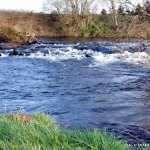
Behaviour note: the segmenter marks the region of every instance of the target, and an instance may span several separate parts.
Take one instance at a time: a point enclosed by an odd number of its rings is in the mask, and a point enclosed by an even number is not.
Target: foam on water
[[[84,43],[66,44],[61,43],[47,44],[36,44],[30,47],[26,47],[23,50],[25,54],[25,51],[29,52],[28,58],[47,59],[45,60],[52,61],[60,61],[72,59],[80,60],[85,59],[90,59],[93,63],[89,66],[94,66],[105,65],[118,62],[125,62],[130,63],[150,66],[150,56],[146,51],[140,52],[139,53],[137,47],[141,47],[139,43],[126,43],[98,42],[92,42],[88,43]],[[10,50],[4,52],[6,53],[1,53],[1,57],[5,57],[9,55],[9,51],[13,51],[12,49]],[[81,49],[77,46],[81,46],[86,47],[84,46],[88,47],[85,49]],[[99,47],[101,51],[95,49]],[[103,53],[103,48],[106,49]],[[89,46],[92,45],[93,49]],[[36,49],[33,52],[32,49]],[[112,50],[111,54],[109,51]],[[108,48],[108,53],[107,54],[107,50]],[[26,57],[25,55],[24,53],[24,57]]]
[[[94,51],[90,49],[88,50],[81,50],[75,49],[71,47],[67,47],[63,48],[49,48],[47,53],[44,53],[39,51],[35,53],[31,53],[31,55],[27,57],[31,58],[35,58],[46,59],[50,61],[60,61],[72,59],[76,59],[78,60],[85,59],[89,59],[89,58],[93,60],[93,62],[91,66],[105,65],[118,62],[124,62],[136,64],[141,64],[150,65],[150,55],[146,52],[130,52],[126,51],[118,53],[106,54],[105,54],[101,52]]]
[[[30,56],[27,57],[31,58],[39,58],[46,59],[50,61],[59,61],[71,59],[75,59],[80,60],[84,58],[85,57],[84,52],[85,51],[79,51],[81,50],[74,49],[70,47],[66,47],[68,48],[63,49],[65,48],[61,49],[63,48],[58,48],[48,49],[48,53],[44,53],[40,52],[33,53],[32,52]]]
[[[8,57],[8,55],[3,53],[1,53],[1,57]]]
[[[104,54],[100,52],[98,54],[97,52],[93,54],[95,55],[93,55],[94,61],[94,65],[95,65],[99,66],[97,65],[108,64],[118,62],[126,62],[136,64],[141,64],[150,65],[150,55],[145,52],[135,52],[133,53],[126,51],[122,53],[108,54]]]

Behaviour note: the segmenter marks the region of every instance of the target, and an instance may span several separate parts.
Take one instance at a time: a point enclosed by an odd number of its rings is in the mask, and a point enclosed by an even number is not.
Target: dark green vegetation
[[[129,148],[125,142],[117,140],[114,136],[110,135],[109,136],[107,132],[101,132],[101,134],[98,130],[90,131],[84,130],[86,131],[81,131],[77,130],[71,131],[62,128],[52,120],[50,119],[46,116],[42,114],[38,114],[34,115],[34,117],[37,121],[33,123],[26,123],[19,117],[14,117],[7,115],[1,115],[0,118],[0,149],[3,150],[57,150],[125,150],[129,149]]]

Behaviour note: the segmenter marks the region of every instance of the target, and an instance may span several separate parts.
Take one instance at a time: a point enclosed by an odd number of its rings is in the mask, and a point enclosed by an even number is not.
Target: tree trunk
[[[116,28],[117,30],[118,25],[117,12],[116,11],[115,4],[114,0],[110,0],[111,3],[112,13],[113,20]]]

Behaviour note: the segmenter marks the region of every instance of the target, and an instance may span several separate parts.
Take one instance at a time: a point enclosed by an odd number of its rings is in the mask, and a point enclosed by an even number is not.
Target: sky
[[[37,12],[42,12],[42,1],[44,0],[0,0],[0,9],[3,9],[16,10],[32,11]],[[132,0],[132,2],[138,2],[143,0]]]
[[[4,9],[15,10],[19,10],[30,11],[41,12],[42,10],[42,0],[0,0],[0,9]]]

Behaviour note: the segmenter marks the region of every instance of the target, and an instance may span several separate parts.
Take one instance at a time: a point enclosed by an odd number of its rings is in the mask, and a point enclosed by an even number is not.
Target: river
[[[108,131],[113,132],[121,139],[125,139],[130,143],[149,143],[150,139],[150,129],[150,57],[149,52],[150,48],[148,44],[143,46],[140,42],[119,42],[99,40],[84,42],[74,41],[72,42],[58,39],[52,40],[39,40],[37,44],[27,45],[16,49],[15,51],[19,52],[20,56],[14,56],[14,49],[9,49],[1,50],[0,65],[0,98],[1,102],[0,109],[1,113],[9,113],[21,111],[29,113],[43,112],[51,116],[63,126],[67,126],[69,128],[84,128],[95,129],[93,128],[103,129],[107,128]]]

